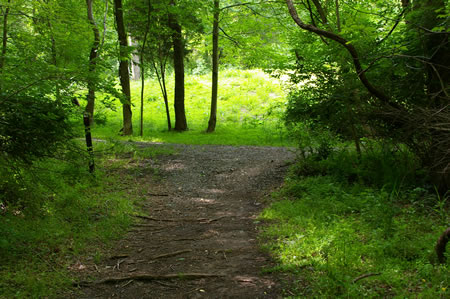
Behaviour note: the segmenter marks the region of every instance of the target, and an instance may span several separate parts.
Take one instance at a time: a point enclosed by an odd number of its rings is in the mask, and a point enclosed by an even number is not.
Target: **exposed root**
[[[206,224],[209,224],[227,217],[234,217],[227,215],[221,216],[217,218],[212,219],[204,218],[191,218],[171,219],[164,219],[156,218],[148,216],[140,215],[134,215],[134,217],[153,221],[172,222],[181,222],[185,221],[186,222],[198,222]]]
[[[133,280],[136,281],[144,281],[165,280],[180,279],[193,280],[197,279],[206,278],[221,277],[225,275],[221,274],[197,273],[184,273],[161,275],[155,275],[142,273],[138,274],[121,277],[112,277],[92,282],[82,281],[74,283],[75,286],[86,286],[98,284],[112,284],[120,282]]]
[[[174,256],[185,253],[191,252],[193,250],[179,250],[181,251],[171,252],[173,253],[164,254],[152,257],[151,259],[153,260],[161,258],[165,258]]]
[[[135,217],[143,219],[155,221],[172,222],[180,221],[181,220],[167,219],[160,219],[152,217],[141,215],[134,215]]]
[[[232,217],[230,216],[220,216],[220,217],[212,219],[196,219],[199,221],[203,223],[209,224],[216,221],[220,220],[227,217]]]

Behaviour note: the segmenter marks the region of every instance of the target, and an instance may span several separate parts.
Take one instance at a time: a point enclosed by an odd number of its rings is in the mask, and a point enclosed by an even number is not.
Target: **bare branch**
[[[228,34],[220,27],[219,26],[220,31],[224,34],[225,37],[235,44],[238,48],[242,48],[239,42],[232,37]]]

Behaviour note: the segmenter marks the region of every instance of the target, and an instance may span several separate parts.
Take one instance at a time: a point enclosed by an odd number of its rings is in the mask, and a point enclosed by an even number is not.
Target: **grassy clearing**
[[[396,177],[395,173],[409,173],[410,162],[391,164],[389,172],[387,164],[380,168],[380,161],[385,154],[372,155],[358,164],[354,153],[343,152],[333,154],[323,161],[317,161],[312,158],[300,162],[293,170],[284,187],[276,196],[276,201],[262,213],[261,218],[271,223],[264,231],[265,248],[277,259],[279,265],[266,271],[289,273],[292,280],[287,286],[285,296],[324,298],[393,298],[447,298],[450,294],[450,270],[448,265],[438,265],[434,250],[435,243],[450,221],[445,199],[424,189],[408,185],[408,177]],[[386,184],[382,176],[384,171],[391,174],[391,184]],[[376,274],[353,282],[357,278],[369,273]]]
[[[163,142],[170,143],[199,144],[257,145],[265,145],[280,146],[292,144],[283,125],[280,121],[285,105],[286,95],[277,79],[272,78],[260,70],[225,70],[220,72],[217,128],[214,134],[205,134],[209,117],[211,90],[211,80],[210,75],[187,75],[185,84],[186,92],[186,111],[189,131],[183,133],[167,132],[167,124],[164,104],[157,80],[147,80],[144,95],[145,102],[144,115],[144,138],[138,137],[139,127],[140,82],[132,82],[132,94],[134,137],[120,137],[127,140]],[[106,108],[105,105],[97,105],[97,124],[93,130],[93,136],[97,138],[117,138],[122,124],[121,109],[117,101],[112,105],[116,112]],[[169,102],[171,113],[172,127],[174,126],[173,101],[173,81],[171,75],[168,82]]]
[[[132,215],[137,212],[135,205],[142,197],[129,187],[135,183],[131,175],[135,169],[122,170],[122,166],[133,160],[171,153],[145,149],[141,150],[132,145],[123,145],[119,143],[102,143],[96,143],[97,155],[97,171],[94,178],[87,171],[86,158],[76,150],[78,146],[73,147],[55,159],[47,159],[34,164],[33,169],[21,170],[20,188],[12,188],[20,198],[15,206],[1,204],[0,217],[0,257],[2,261],[0,268],[0,298],[27,298],[60,297],[62,292],[71,286],[74,273],[84,267],[80,261],[87,259],[99,261],[102,257],[108,244],[121,237],[133,220]]]

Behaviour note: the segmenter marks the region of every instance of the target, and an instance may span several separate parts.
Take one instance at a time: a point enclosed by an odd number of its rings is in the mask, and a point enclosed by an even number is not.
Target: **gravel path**
[[[257,218],[263,207],[264,198],[273,190],[281,185],[289,164],[294,158],[292,149],[273,147],[252,147],[173,145],[164,145],[140,143],[139,147],[165,147],[174,149],[177,154],[160,156],[156,160],[146,159],[135,162],[136,186],[145,198],[142,204],[146,217],[129,231],[125,238],[117,243],[114,251],[116,255],[104,261],[92,275],[99,279],[111,277],[123,279],[115,282],[97,284],[82,288],[82,297],[89,298],[282,298],[278,279],[274,276],[262,274],[262,269],[271,265],[271,259],[260,250],[257,237],[260,224]],[[159,169],[156,174],[152,169]]]

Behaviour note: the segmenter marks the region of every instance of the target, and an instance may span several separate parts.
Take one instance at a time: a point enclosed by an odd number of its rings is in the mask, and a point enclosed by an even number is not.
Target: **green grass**
[[[270,272],[280,272],[289,273],[291,281],[286,286],[285,296],[320,298],[444,298],[450,296],[450,270],[448,265],[438,265],[434,250],[434,246],[439,236],[446,228],[450,220],[445,206],[444,199],[428,192],[422,188],[398,189],[391,187],[367,187],[362,180],[351,183],[345,182],[339,177],[325,172],[319,175],[298,175],[298,168],[286,181],[285,187],[276,195],[277,200],[259,216],[271,224],[265,228],[262,237],[265,243],[264,248],[270,252],[278,262],[277,266],[266,270]],[[366,273],[379,273],[353,283],[354,279]]]
[[[144,137],[139,137],[140,82],[132,82],[133,123],[134,133],[132,137],[119,137],[124,140],[147,141],[171,143],[198,144],[256,145],[264,145],[277,146],[292,145],[291,140],[287,137],[286,130],[280,121],[286,102],[286,95],[277,79],[272,78],[260,70],[225,70],[220,72],[218,104],[218,115],[216,132],[211,134],[205,134],[209,118],[211,90],[211,80],[210,75],[187,75],[185,84],[186,94],[185,106],[189,131],[183,133],[167,132],[167,124],[164,104],[157,80],[147,80],[144,95],[145,102],[144,113]],[[97,118],[101,120],[93,129],[93,137],[98,138],[118,138],[118,134],[122,124],[121,108],[117,100],[113,105],[117,111],[113,111],[101,105],[101,94],[96,108]],[[173,97],[173,83],[172,76],[169,76],[168,87],[172,126],[174,128]],[[107,122],[102,124],[102,120]]]
[[[141,149],[129,144],[99,142],[95,144],[97,168],[95,176],[91,176],[87,170],[87,159],[77,151],[85,152],[76,146],[61,154],[55,159],[46,159],[35,163],[32,169],[22,169],[17,188],[11,188],[15,193],[14,204],[4,204],[4,197],[0,198],[0,257],[2,261],[0,265],[0,298],[57,298],[68,289],[75,278],[69,269],[75,267],[81,261],[88,259],[100,261],[108,245],[122,236],[132,222],[132,215],[138,212],[135,205],[141,197],[139,188],[129,188],[136,185],[135,179],[130,175],[137,171],[130,162],[173,152],[153,149]]]

